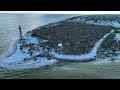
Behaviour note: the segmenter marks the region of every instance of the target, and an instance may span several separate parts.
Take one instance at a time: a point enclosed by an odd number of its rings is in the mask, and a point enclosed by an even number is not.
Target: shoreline
[[[17,45],[19,44],[19,40],[15,40],[15,41],[11,46],[9,50],[9,52],[8,50],[5,54],[1,55],[0,60],[0,67],[1,67],[11,70],[17,70],[28,69],[32,69],[46,66],[59,62],[57,61],[54,59],[53,59],[49,61],[46,59],[48,58],[38,58],[38,60],[36,62],[32,60],[30,61],[26,61],[26,62],[22,60],[19,61],[21,62],[18,61],[14,63],[13,61],[13,63],[9,63],[5,62],[6,60],[7,59],[15,55],[16,52],[20,50],[17,49],[18,46]],[[22,56],[17,57],[19,58]],[[25,33],[24,37],[26,35]],[[42,59],[44,60],[42,61],[41,59]]]
[[[59,54],[56,56],[55,57],[56,53],[50,53],[51,56],[52,54],[54,58],[52,58],[53,60],[52,62],[50,59],[49,63],[46,59],[48,58],[46,57],[38,57],[39,60],[35,62],[33,60],[25,62],[21,60],[19,61],[15,61],[14,63],[14,59],[12,63],[9,63],[9,61],[7,62],[5,62],[7,58],[8,60],[8,58],[13,56],[18,52],[16,51],[21,51],[18,49],[19,41],[20,40],[16,40],[13,44],[10,50],[10,51],[7,52],[2,58],[0,62],[0,65],[5,68],[15,70],[28,69],[32,69],[41,67],[45,66],[50,65],[57,62],[58,61],[73,62],[87,62],[96,60],[95,56],[97,51],[95,51],[109,34],[113,32],[115,30],[110,30],[112,31],[106,34],[100,39],[96,43],[93,48],[90,52],[91,53],[84,54],[83,54],[81,59],[81,55],[76,56],[78,55],[76,55],[73,59],[73,56],[72,58],[67,56],[67,57],[66,59],[66,55],[62,55],[65,57],[62,58],[61,59]],[[42,64],[38,63],[41,59],[45,59],[47,61],[46,62]],[[29,33],[27,33],[23,36],[26,37],[28,35],[27,39],[28,37],[29,39]],[[94,54],[92,54],[93,51]]]
[[[93,61],[97,59],[99,60],[101,58],[97,58],[95,57],[97,53],[97,49],[99,48],[101,44],[107,36],[108,36],[113,32],[115,31],[110,29],[108,30],[112,30],[109,33],[105,34],[102,38],[97,41],[90,52],[88,53],[77,55],[69,55],[59,54],[54,51],[54,49],[51,53],[50,51],[50,55],[53,56],[52,59],[52,60],[49,61],[47,58],[48,57],[37,57],[38,60],[36,61],[35,62],[32,58],[30,61],[24,62],[23,58],[24,59],[27,58],[27,55],[25,54],[22,55],[20,52],[21,50],[17,47],[21,45],[19,45],[19,40],[15,40],[15,41],[11,46],[9,50],[3,55],[0,58],[1,59],[0,62],[0,66],[4,67],[8,69],[16,69],[14,70],[21,69],[31,69],[41,67],[55,63],[58,61],[73,62],[86,62]],[[37,39],[31,36],[28,35],[32,33],[30,30],[28,34],[28,32],[25,33],[23,37],[31,39],[31,42],[33,39]],[[51,24],[54,25],[52,26],[56,25],[56,22],[55,22]],[[44,27],[50,25],[48,24],[43,26],[41,26]],[[33,30],[37,29],[37,28],[41,28],[41,27],[40,25],[39,27],[38,27],[34,29]],[[16,59],[17,56],[17,59],[19,60],[15,60],[14,59]],[[13,60],[14,61],[10,61],[8,60],[12,60],[13,59]],[[43,59],[43,62],[40,60]],[[19,54],[16,54],[17,52]],[[18,55],[16,56],[14,55]],[[107,59],[106,57],[105,59]],[[45,63],[44,61],[45,59]],[[35,41],[34,42],[35,44]],[[40,52],[39,53],[40,55]],[[23,60],[20,60],[21,59]]]
[[[56,57],[53,55],[55,58],[53,59],[54,60],[48,63],[44,63],[41,65],[40,66],[39,60],[37,61],[39,62],[32,62],[34,61],[31,62],[30,60],[31,64],[25,64],[30,62],[20,62],[22,61],[19,62],[18,60],[16,64],[7,64],[5,61],[6,59],[13,56],[17,51],[18,50],[19,51],[17,48],[18,43],[19,45],[19,40],[15,40],[15,41],[8,52],[4,54],[0,61],[0,66],[8,69],[15,70],[28,69],[32,69],[41,67],[53,64],[59,61],[64,62],[87,62],[94,61],[98,58],[94,58],[94,54],[93,57],[89,58],[78,59],[80,60],[73,58],[74,59],[69,59],[69,60],[65,58],[60,58]],[[110,32],[105,35],[99,40],[98,39],[98,42],[95,42],[98,43],[99,42],[99,44],[102,42],[102,41],[100,43],[99,41],[102,40],[103,38],[103,42],[104,40],[109,34],[113,32],[111,29],[111,32]],[[42,58],[44,57],[39,57],[37,58],[40,59],[43,58],[41,59],[46,59],[46,57]],[[24,36],[28,35],[27,32]],[[93,48],[95,48],[95,45],[97,44],[95,44]],[[97,45],[99,46],[95,49],[97,49],[100,45]],[[92,48],[91,53],[93,50]],[[52,55],[51,52],[50,55]]]
[[[1,61],[2,60],[8,57],[9,57],[15,53],[17,49],[17,45],[18,39],[17,40],[16,39],[10,47],[9,50],[5,52],[5,53],[0,56],[0,63]]]

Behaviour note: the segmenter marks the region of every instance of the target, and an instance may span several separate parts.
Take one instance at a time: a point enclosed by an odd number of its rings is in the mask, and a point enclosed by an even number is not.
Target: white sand
[[[0,65],[3,67],[10,69],[26,69],[30,68],[28,69],[32,68],[36,68],[52,64],[56,62],[58,62],[54,59],[49,60],[46,58],[44,58],[40,57],[42,58],[37,58],[37,60],[36,61],[32,60],[26,61],[23,59],[27,57],[28,58],[30,58],[30,55],[26,52],[28,52],[28,49],[27,48],[22,51],[25,51],[24,55],[19,48],[20,48],[20,45],[18,41],[14,44],[14,45],[11,52],[8,53],[1,57],[2,60],[0,60]],[[36,42],[37,44],[37,39],[29,37],[31,43],[32,42],[33,43],[34,42],[35,43]],[[12,55],[8,57],[7,57],[10,53]],[[40,53],[34,53],[34,55],[38,54],[37,55]]]

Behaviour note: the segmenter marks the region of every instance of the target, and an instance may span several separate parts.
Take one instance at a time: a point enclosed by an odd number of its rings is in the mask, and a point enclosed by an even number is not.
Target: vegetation
[[[120,32],[117,28],[117,30],[113,29],[115,30],[114,33],[120,33]]]
[[[117,55],[120,50],[120,42],[114,39],[115,35],[115,33],[111,33],[103,42],[98,50],[97,55],[97,57],[104,57],[102,58],[108,57],[112,57]]]
[[[116,33],[112,33],[102,42],[101,47],[104,48],[111,48],[113,45],[115,41],[116,43],[116,40],[114,40],[115,34]]]
[[[80,16],[71,18],[64,21],[74,20],[79,18],[80,19],[84,19],[86,21],[92,21],[97,22],[98,20],[103,21],[112,21],[117,20],[119,23],[120,21],[119,17],[120,19],[120,15],[83,15],[85,16]]]
[[[89,52],[98,40],[101,38],[107,33],[111,31],[111,27],[100,26],[87,24],[83,24],[72,22],[60,22],[60,24],[56,26],[57,25],[49,25],[45,27],[37,28],[37,29],[32,31],[32,35],[36,37],[38,37],[42,39],[48,40],[49,41],[48,46],[53,47],[51,48],[56,48],[56,47],[58,43],[62,43],[63,45],[63,47],[61,51],[63,54],[67,54],[71,55],[72,53],[72,55],[83,54]],[[57,49],[56,52],[58,52]]]

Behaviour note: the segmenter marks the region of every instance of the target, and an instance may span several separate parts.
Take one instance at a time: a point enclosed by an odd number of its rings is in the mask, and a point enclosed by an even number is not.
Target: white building
[[[62,47],[63,46],[61,42],[60,44],[59,42],[58,47]]]

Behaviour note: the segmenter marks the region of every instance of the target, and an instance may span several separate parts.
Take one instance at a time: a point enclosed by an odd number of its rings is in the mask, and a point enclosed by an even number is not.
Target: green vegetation
[[[111,48],[116,41],[114,38],[115,37],[115,33],[112,33],[102,42],[101,47],[104,48]]]
[[[38,37],[42,39],[47,40],[49,41],[49,45],[47,45],[53,48],[57,48],[57,44],[60,43],[64,44],[63,45],[63,46],[62,50],[60,50],[63,54],[67,54],[71,55],[72,53],[72,55],[83,54],[89,52],[93,47],[97,41],[101,38],[107,33],[111,31],[111,27],[100,26],[87,24],[83,24],[71,22],[60,22],[60,24],[56,26],[57,25],[53,26],[49,25],[45,27],[45,26],[42,27],[32,31],[32,35],[36,37]],[[60,52],[58,51],[56,50],[56,52]]]
[[[112,57],[117,55],[120,50],[120,42],[114,39],[115,37],[115,33],[111,33],[103,42],[101,45],[102,46],[98,49],[97,56],[98,57],[102,57],[100,56],[105,57]]]
[[[115,30],[114,33],[120,33],[120,30],[116,29],[113,30]]]

